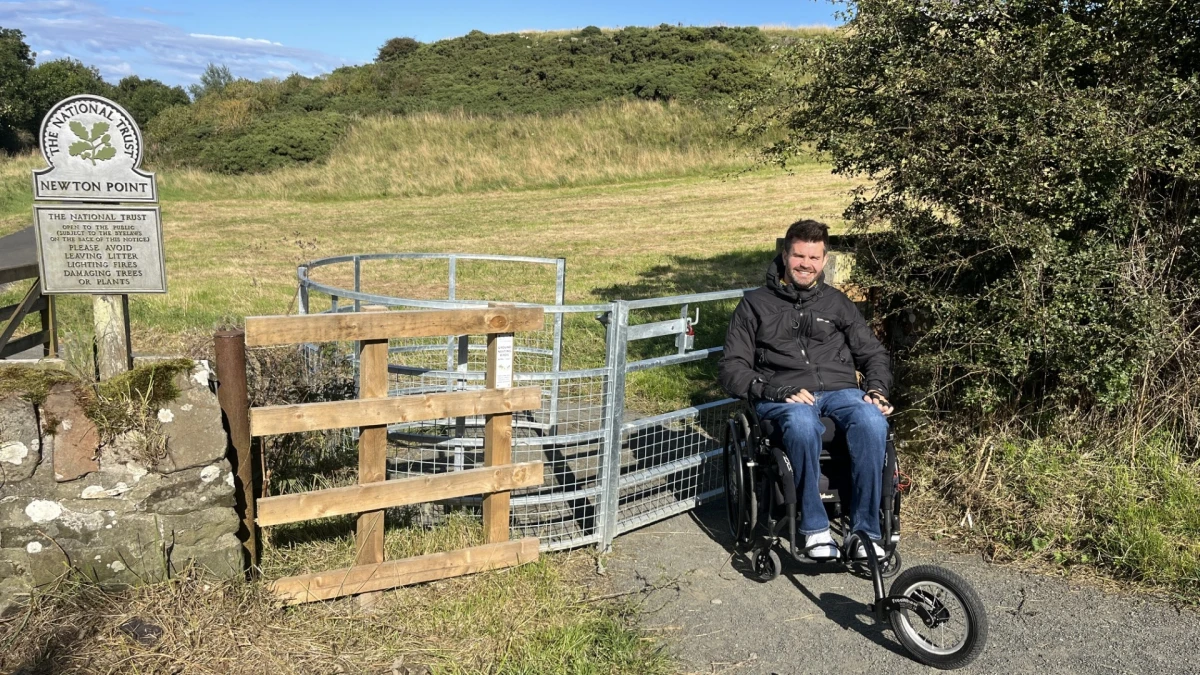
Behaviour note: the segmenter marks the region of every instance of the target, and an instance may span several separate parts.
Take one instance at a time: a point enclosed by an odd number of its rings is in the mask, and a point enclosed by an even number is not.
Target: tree
[[[234,79],[228,67],[224,65],[209,63],[200,77],[200,83],[189,86],[188,90],[194,100],[213,93],[219,93],[232,83]]]
[[[28,97],[28,74],[35,62],[35,56],[24,41],[24,34],[19,30],[0,27],[0,148],[11,150],[17,149],[18,142],[16,138],[17,130],[25,128],[33,114]]]
[[[809,42],[790,54],[771,94],[742,102],[749,130],[781,125],[787,133],[767,154],[781,162],[815,144],[832,159],[836,172],[872,178],[872,187],[857,194],[847,216],[879,231],[859,258],[862,280],[881,289],[880,307],[904,335],[895,344],[899,364],[924,407],[987,419],[1018,411],[1024,420],[1044,421],[1069,410],[1113,415],[1137,409],[1137,422],[1182,432],[1193,448],[1200,438],[1200,392],[1194,384],[1200,355],[1200,53],[1192,27],[1200,20],[1198,0],[861,0],[848,4],[848,23],[837,35]]]
[[[65,58],[42,63],[30,70],[28,78],[28,99],[33,113],[26,126],[29,132],[36,135],[40,127],[43,118],[56,103],[70,96],[82,94],[93,94],[108,97],[112,96],[112,86],[103,80],[98,70],[75,59]]]
[[[398,61],[417,51],[422,43],[410,37],[397,37],[387,40],[379,49],[375,61],[380,62]]]
[[[144,127],[152,118],[164,109],[174,105],[188,105],[191,101],[183,88],[178,86],[171,87],[155,79],[143,79],[133,74],[120,80],[113,93],[114,100],[120,104],[132,115],[139,125]]]

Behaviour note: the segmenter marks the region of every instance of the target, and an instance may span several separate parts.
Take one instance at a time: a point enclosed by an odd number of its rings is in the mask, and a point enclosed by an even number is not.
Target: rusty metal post
[[[243,522],[242,530],[238,533],[248,553],[252,574],[259,564],[258,537],[256,522],[252,448],[249,420],[249,401],[246,374],[245,332],[242,328],[215,332],[214,337],[218,383],[218,397],[227,428],[232,449],[230,456],[236,478],[236,505]]]

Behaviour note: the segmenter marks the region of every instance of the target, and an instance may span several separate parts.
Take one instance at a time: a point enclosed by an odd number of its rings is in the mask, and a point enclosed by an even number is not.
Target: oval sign
[[[144,148],[141,132],[131,115],[115,102],[99,96],[85,94],[67,98],[52,107],[43,120],[39,136],[43,155],[49,167],[33,171],[34,200],[47,200],[103,202],[157,202],[156,180],[153,173],[139,170]]]

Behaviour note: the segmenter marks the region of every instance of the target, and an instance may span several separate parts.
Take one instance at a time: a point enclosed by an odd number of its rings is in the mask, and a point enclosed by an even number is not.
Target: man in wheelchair
[[[891,381],[890,358],[853,303],[841,291],[825,284],[823,270],[827,260],[828,228],[822,223],[803,219],[791,225],[786,233],[783,251],[769,265],[764,286],[746,294],[732,316],[719,366],[720,383],[731,395],[746,399],[760,418],[777,426],[795,477],[800,516],[796,534],[804,536],[804,550],[813,560],[838,558],[820,488],[820,460],[825,429],[822,417],[832,418],[845,438],[849,456],[850,493],[848,503],[849,532],[862,531],[875,542],[881,540],[880,505],[889,424],[885,416],[893,412],[887,397]],[[859,560],[867,557],[862,541],[848,555]],[[874,543],[876,556],[883,557],[883,549]]]

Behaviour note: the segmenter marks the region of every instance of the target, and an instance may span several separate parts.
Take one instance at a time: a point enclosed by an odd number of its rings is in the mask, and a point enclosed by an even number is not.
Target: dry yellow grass
[[[691,107],[647,102],[623,102],[561,114],[500,117],[453,113],[421,113],[401,117],[385,116],[360,119],[326,163],[278,171],[267,175],[232,177],[197,171],[170,172],[161,178],[164,193],[194,198],[247,197],[273,199],[340,200],[577,185],[727,171],[750,164],[749,152],[723,136],[724,118]]]
[[[209,331],[217,322],[237,322],[245,315],[287,313],[294,298],[296,264],[310,259],[347,253],[425,251],[530,255],[567,258],[569,302],[586,302],[621,294],[622,286],[637,285],[639,295],[722,289],[757,282],[762,273],[762,262],[742,269],[730,266],[730,252],[771,251],[774,239],[796,218],[813,217],[841,226],[840,214],[853,183],[830,175],[827,168],[809,164],[793,174],[765,173],[733,178],[654,180],[601,186],[337,202],[315,202],[242,198],[163,202],[163,218],[169,294],[137,296],[131,300],[136,350],[147,351],[166,346],[160,341],[190,330]],[[400,268],[367,268],[367,279],[379,293],[444,293],[438,277],[415,278]],[[488,290],[497,295],[545,287],[545,282],[518,269],[512,275],[485,280]],[[0,235],[19,228],[29,221],[22,213],[0,217]]]

